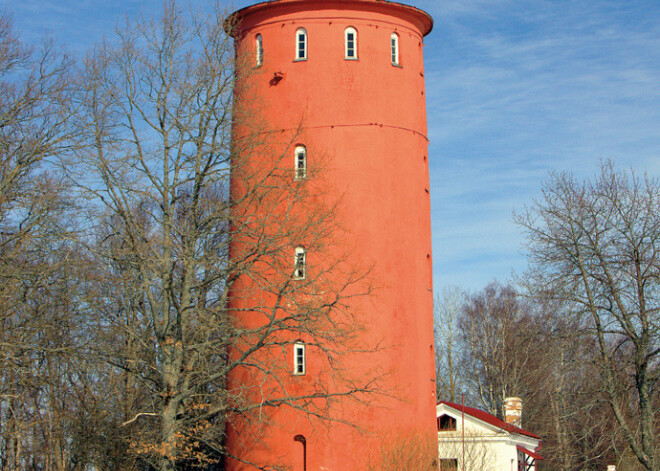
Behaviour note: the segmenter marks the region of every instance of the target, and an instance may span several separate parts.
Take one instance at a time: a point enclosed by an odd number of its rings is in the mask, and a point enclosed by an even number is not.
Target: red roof
[[[519,445],[517,445],[516,449],[526,454],[534,459],[538,461],[543,460],[545,459],[538,454]]]
[[[446,405],[475,418],[511,433],[514,433],[531,437],[540,440],[542,438],[533,433],[505,422],[492,415],[478,409],[464,406],[446,401],[442,401],[437,404],[440,404]]]

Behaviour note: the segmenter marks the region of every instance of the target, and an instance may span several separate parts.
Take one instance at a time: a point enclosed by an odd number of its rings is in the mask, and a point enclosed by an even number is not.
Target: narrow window
[[[299,246],[295,250],[295,262],[294,279],[299,280],[304,280],[306,276],[306,253],[304,248]]]
[[[450,416],[445,414],[437,418],[437,427],[439,431],[456,431],[456,419]]]
[[[400,65],[399,62],[399,38],[397,34],[392,32],[391,37],[391,60],[392,64],[396,66]]]
[[[263,64],[263,39],[261,34],[256,35],[256,66],[259,67]]]
[[[294,161],[295,169],[295,179],[300,180],[305,179],[307,175],[307,167],[306,148],[303,146],[297,146],[295,149],[295,163]]]
[[[303,28],[299,28],[296,33],[296,60],[307,60],[307,31]]]
[[[301,443],[303,448],[303,471],[307,471],[306,447],[306,439],[304,436],[299,434],[299,435],[294,436],[294,441],[296,441]]]
[[[358,59],[357,54],[357,32],[354,28],[350,27],[345,29],[345,59],[350,59],[354,60]]]
[[[294,343],[294,364],[293,375],[304,375],[306,371],[305,370],[305,344],[301,342]]]

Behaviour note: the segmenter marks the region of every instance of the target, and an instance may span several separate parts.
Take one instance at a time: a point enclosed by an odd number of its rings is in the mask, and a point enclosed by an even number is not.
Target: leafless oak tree
[[[531,312],[512,286],[491,283],[483,290],[467,297],[459,320],[462,376],[467,383],[467,388],[479,403],[480,407],[497,416],[502,418],[505,398],[510,396],[525,397],[528,391],[527,378],[535,352],[535,343],[531,341],[533,325],[531,321]]]
[[[436,372],[437,392],[436,396],[440,399],[456,403],[459,377],[459,361],[460,357],[459,334],[459,318],[465,302],[465,294],[457,287],[444,287],[434,300],[434,324],[436,344]]]
[[[92,270],[84,281],[85,297],[80,306],[91,320],[95,337],[88,354],[111,365],[106,377],[119,401],[115,414],[126,434],[127,454],[162,471],[217,463],[226,452],[223,444],[225,425],[235,420],[252,420],[264,408],[292,407],[310,415],[327,418],[327,404],[334,396],[358,396],[378,390],[375,381],[342,377],[339,358],[355,346],[355,314],[347,309],[346,299],[369,292],[366,272],[328,249],[330,238],[340,230],[334,222],[334,206],[313,181],[319,169],[311,164],[305,182],[295,178],[292,158],[296,132],[283,138],[252,117],[236,113],[233,100],[251,97],[249,90],[237,90],[235,59],[232,40],[225,32],[222,11],[183,13],[173,1],[166,4],[161,19],[131,21],[117,31],[116,43],[101,43],[88,57],[80,78],[77,121],[82,137],[64,168],[80,196],[87,232],[82,241]],[[333,369],[337,390],[319,387],[293,393],[279,379],[292,374],[287,351],[302,337],[308,349],[317,351]],[[255,383],[227,382],[228,377],[247,379],[256,374],[273,386],[259,404],[249,400]],[[310,254],[305,275],[300,277],[293,253],[302,244]]]
[[[632,172],[617,171],[611,163],[604,163],[599,176],[592,181],[583,183],[568,173],[553,174],[544,187],[542,199],[518,214],[516,220],[526,231],[531,270],[527,277],[529,290],[535,295],[560,301],[584,322],[583,333],[591,339],[598,356],[598,381],[606,395],[617,427],[639,462],[648,470],[657,471],[660,467],[658,455],[658,384],[660,345],[660,260],[657,255],[660,244],[660,186],[657,180],[649,177],[640,178]]]
[[[64,269],[70,262],[71,246],[58,236],[61,227],[67,225],[66,214],[67,203],[58,176],[48,162],[66,147],[69,140],[70,92],[68,85],[71,65],[68,58],[56,50],[51,42],[45,40],[35,51],[25,47],[14,31],[10,17],[4,14],[0,18],[0,469],[25,469],[29,466],[63,470],[67,459],[66,426],[67,382],[63,374],[66,364],[61,359],[71,346],[68,329],[70,318],[68,290],[71,274]]]

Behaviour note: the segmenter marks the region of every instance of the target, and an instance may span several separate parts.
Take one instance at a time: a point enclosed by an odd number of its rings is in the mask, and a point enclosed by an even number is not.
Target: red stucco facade
[[[310,170],[317,159],[324,164],[305,184],[320,204],[333,205],[333,229],[325,241],[323,256],[310,249],[306,261],[310,274],[336,257],[364,276],[362,288],[368,282],[369,295],[349,297],[342,301],[343,309],[351,313],[358,324],[353,339],[357,348],[342,355],[339,368],[308,347],[305,375],[292,375],[292,341],[298,340],[295,333],[282,333],[283,344],[262,354],[261,361],[272,361],[283,374],[275,375],[235,370],[228,387],[238,389],[251,382],[260,384],[244,394],[245,400],[265,403],[277,389],[303,395],[307,391],[347,389],[342,380],[354,384],[365,378],[380,391],[358,396],[340,396],[324,402],[325,417],[311,417],[287,405],[259,408],[259,420],[235,418],[228,440],[229,454],[259,465],[294,470],[367,470],[370,462],[375,470],[384,449],[399,437],[411,435],[435,437],[435,389],[433,341],[431,232],[423,48],[423,38],[433,26],[429,16],[416,8],[379,0],[281,0],[258,4],[236,12],[233,16],[241,21],[233,27],[239,67],[236,111],[263,125],[263,143],[245,165],[254,169],[268,167],[270,155],[291,154],[281,161],[294,164],[294,147],[305,145]],[[264,318],[249,314],[257,296],[261,305],[268,302],[256,283],[247,279],[235,283],[230,302],[238,325],[255,328]],[[357,36],[356,57],[345,59],[345,29],[353,28]],[[297,61],[297,31],[303,27],[307,35],[306,59]],[[392,63],[391,34],[398,37],[398,64]],[[254,469],[236,460],[230,460],[229,469]],[[260,208],[255,205],[237,212],[237,220]],[[237,125],[237,140],[250,132],[247,125]],[[263,46],[263,56],[257,60],[258,35]],[[242,182],[232,181],[232,191],[239,194]],[[313,335],[306,333],[298,339],[313,344]],[[240,242],[233,247],[234,256],[240,252]]]

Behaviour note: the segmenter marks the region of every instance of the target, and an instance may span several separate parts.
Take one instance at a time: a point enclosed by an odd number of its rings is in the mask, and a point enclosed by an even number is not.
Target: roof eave
[[[269,8],[285,7],[301,0],[271,0],[265,1],[248,6],[235,11],[226,17],[223,23],[223,27],[226,33],[235,38],[241,29],[236,26],[240,25],[242,18],[262,9]],[[385,0],[334,0],[335,3],[371,4],[376,3],[393,7],[415,13],[419,20],[421,27],[422,36],[426,36],[432,31],[434,24],[433,18],[425,11],[413,6]],[[310,0],[320,2],[323,0]]]

